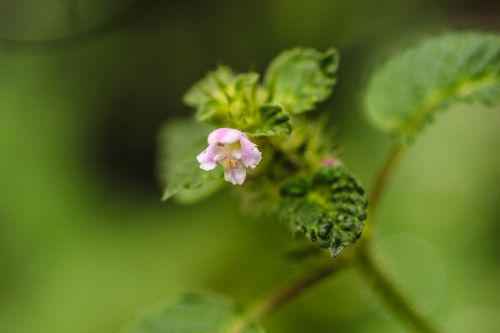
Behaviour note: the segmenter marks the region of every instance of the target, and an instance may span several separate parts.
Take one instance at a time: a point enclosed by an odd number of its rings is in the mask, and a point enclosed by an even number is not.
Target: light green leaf
[[[392,58],[375,73],[369,83],[365,101],[367,113],[375,125],[381,129],[411,140],[433,117],[437,111],[446,109],[459,102],[475,103],[485,105],[500,103],[500,35],[475,32],[455,32],[428,39],[406,50]]]
[[[294,233],[302,233],[314,243],[323,248],[329,248],[332,257],[338,256],[345,247],[354,243],[360,237],[366,218],[367,203],[362,185],[341,166],[333,168],[323,167],[318,170],[311,180],[305,177],[296,177],[287,182],[282,189],[281,193],[282,197],[280,216],[280,221],[287,224]]]
[[[230,333],[232,325],[241,317],[240,309],[232,302],[224,298],[207,294],[193,293],[179,295],[173,298],[154,312],[144,316],[127,327],[122,333]],[[266,333],[262,327],[255,324],[249,325],[238,333]]]
[[[257,124],[246,130],[246,133],[252,136],[273,136],[283,134],[289,134],[292,128],[289,121],[289,117],[286,115],[281,107],[276,105],[267,104],[259,107],[259,120]]]
[[[200,169],[198,161],[196,159],[197,155],[207,147],[207,137],[211,129],[206,125],[186,120],[170,121],[160,132],[160,177],[163,183],[165,189],[163,199],[166,200],[174,196],[180,203],[193,203],[209,196],[219,189],[224,185],[220,168],[208,172]]]
[[[256,99],[259,75],[255,73],[235,74],[232,70],[225,66],[221,66],[214,71],[207,74],[206,77],[198,82],[185,94],[184,99],[185,104],[194,108],[197,110],[196,116],[199,121],[207,122],[219,126],[229,126],[236,127],[237,123],[231,123],[235,120],[251,116],[257,108]]]
[[[336,77],[339,60],[338,52],[334,49],[330,49],[323,53],[313,49],[307,48],[296,48],[282,53],[272,61],[265,75],[265,86],[269,93],[269,101],[284,107],[286,112],[293,114],[298,114],[303,112],[312,110],[316,104],[324,100],[330,96],[333,87],[336,82]]]

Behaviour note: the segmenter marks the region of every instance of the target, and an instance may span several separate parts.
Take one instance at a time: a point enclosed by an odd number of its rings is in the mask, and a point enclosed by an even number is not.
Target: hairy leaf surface
[[[216,125],[225,126],[230,118],[246,117],[255,110],[257,88],[258,86],[259,75],[255,73],[235,74],[229,67],[221,66],[215,70],[209,73],[201,80],[198,82],[185,94],[184,99],[185,104],[194,108],[197,110],[196,116],[199,121],[207,122]]]
[[[323,248],[329,248],[333,257],[338,256],[345,247],[354,243],[360,237],[366,218],[367,201],[364,195],[364,190],[360,182],[348,173],[342,166],[333,168],[327,167],[320,168],[311,180],[305,177],[295,177],[285,184],[281,192],[282,198],[280,220],[288,225],[293,233],[302,233],[314,243]]]
[[[289,118],[280,106],[265,103],[265,93],[259,83],[259,75],[255,73],[234,74],[229,68],[221,66],[193,86],[185,95],[184,102],[197,110],[196,116],[198,121],[205,122],[221,127],[237,128],[253,136],[272,136],[290,133],[291,129]]]
[[[445,34],[425,40],[393,57],[374,74],[368,86],[365,101],[367,113],[375,125],[381,129],[407,139],[412,139],[433,117],[437,111],[446,109],[457,103],[471,103],[489,106],[500,102],[500,35],[475,32],[459,32]]]
[[[305,48],[295,48],[282,53],[270,64],[265,76],[265,86],[268,91],[270,101],[283,106],[288,113],[297,114],[312,110],[316,104],[324,100],[330,96],[333,87],[336,82],[336,77],[339,60],[338,52],[334,49],[330,49],[323,53],[313,49]]]
[[[259,115],[258,114],[259,120],[256,125],[247,129],[245,132],[251,136],[273,136],[283,134],[289,134],[292,129],[289,121],[289,117],[285,113],[281,107],[276,105],[267,104],[260,107],[258,111]]]

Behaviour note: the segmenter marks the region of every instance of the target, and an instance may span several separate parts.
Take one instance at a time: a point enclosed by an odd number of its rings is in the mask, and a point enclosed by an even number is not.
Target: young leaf
[[[159,308],[154,312],[140,318],[123,330],[122,333],[230,333],[232,324],[241,318],[241,313],[236,305],[227,299],[212,295],[197,293],[189,293],[180,295],[171,299],[165,304]],[[240,333],[265,333],[264,329],[260,326],[256,324],[252,324],[238,332]]]
[[[272,136],[290,133],[291,127],[288,117],[279,105],[264,104],[264,92],[258,81],[258,74],[254,73],[236,74],[226,67],[220,67],[215,71],[210,73],[203,79],[192,87],[185,96],[184,100],[186,104],[197,109],[197,121],[207,122],[222,127],[237,128],[252,136]]]
[[[255,107],[259,75],[255,73],[236,74],[226,66],[221,66],[214,71],[207,74],[207,76],[198,82],[185,94],[184,99],[185,104],[194,108],[197,110],[196,116],[198,120],[220,126],[227,126],[229,121],[233,118],[248,117]]]
[[[336,82],[336,76],[339,60],[338,52],[334,49],[330,49],[323,53],[310,48],[296,48],[281,53],[277,58],[273,60],[268,69],[265,76],[265,85],[269,94],[269,100],[273,103],[281,105],[285,108],[286,112],[293,114],[297,114],[312,110],[316,104],[326,99],[331,94],[333,86]]]
[[[289,134],[292,128],[289,121],[289,117],[285,114],[283,110],[280,106],[268,104],[265,104],[259,108],[259,122],[251,128],[246,131],[250,136],[273,136],[283,134]]]
[[[207,136],[210,131],[208,126],[193,121],[183,120],[169,122],[160,133],[160,176],[165,187],[163,200],[167,200],[173,196],[181,203],[190,203],[198,201],[212,194],[224,185],[220,168],[208,172],[200,169],[198,161],[196,159],[197,155],[205,149],[207,145]]]
[[[337,257],[345,247],[355,242],[360,237],[366,218],[367,201],[364,195],[364,190],[360,183],[343,168],[340,166],[335,168],[323,167],[318,170],[312,179],[301,177],[294,178],[285,184],[281,191],[282,198],[280,216],[280,220],[288,225],[294,233],[302,233],[314,243],[323,248],[329,248],[332,257]]]
[[[476,103],[486,105],[491,105],[500,102],[500,35],[475,32],[459,32],[446,34],[428,39],[392,58],[374,74],[368,86],[365,101],[367,113],[375,125],[385,131],[398,135],[411,140],[433,117],[436,111],[443,110],[459,102]]]

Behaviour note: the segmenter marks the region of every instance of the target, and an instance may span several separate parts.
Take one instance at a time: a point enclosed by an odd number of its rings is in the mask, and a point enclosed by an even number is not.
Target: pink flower
[[[239,185],[243,184],[246,177],[246,168],[255,168],[260,162],[262,157],[260,152],[255,144],[251,142],[245,134],[238,130],[230,128],[220,128],[211,132],[208,137],[208,147],[196,157],[200,164],[200,168],[207,171],[215,168],[219,163],[224,169],[224,177],[226,181]]]

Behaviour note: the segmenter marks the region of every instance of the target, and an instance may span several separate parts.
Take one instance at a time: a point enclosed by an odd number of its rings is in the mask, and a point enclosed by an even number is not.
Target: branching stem
[[[303,292],[332,275],[340,269],[349,265],[355,263],[365,277],[374,284],[374,288],[392,311],[401,319],[418,332],[425,333],[438,333],[437,329],[420,314],[394,283],[383,271],[374,260],[370,250],[370,245],[367,239],[362,239],[354,250],[354,255],[341,257],[335,260],[334,264],[326,268],[298,278],[255,305],[249,312],[230,326],[225,333],[241,333],[248,325],[265,317],[283,305],[296,298]],[[388,181],[392,174],[406,146],[401,142],[392,147],[376,178],[374,188],[370,195],[370,224],[373,224],[373,217],[379,205],[380,200],[387,186]],[[364,238],[370,238],[371,233],[367,232]]]
[[[314,286],[318,283],[337,272],[342,268],[346,266],[347,261],[339,259],[335,262],[337,263],[322,269],[317,270],[309,274],[299,277],[256,304],[249,312],[240,319],[235,322],[229,328],[226,332],[229,333],[241,333],[248,325],[265,317],[283,305],[296,298],[306,290]]]

